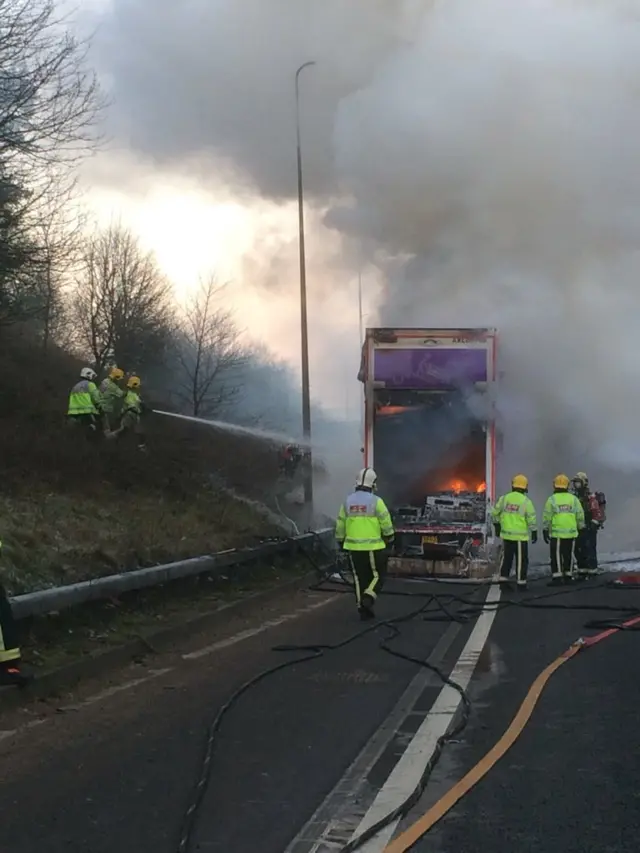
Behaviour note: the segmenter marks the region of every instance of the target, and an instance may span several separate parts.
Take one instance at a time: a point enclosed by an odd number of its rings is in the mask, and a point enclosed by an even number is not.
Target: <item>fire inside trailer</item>
[[[415,330],[394,330],[395,338],[390,344],[388,330],[368,330],[360,377],[365,383],[365,464],[374,467],[378,475],[378,490],[391,510],[396,531],[396,556],[414,569],[409,574],[462,574],[461,565],[486,558],[490,511],[495,479],[495,430],[488,388],[494,373],[492,341],[487,337],[471,346],[464,341],[451,346],[450,338],[441,335],[440,345],[415,342]],[[385,331],[387,340],[376,338],[378,332]],[[422,339],[435,340],[436,332],[430,337],[422,333]]]

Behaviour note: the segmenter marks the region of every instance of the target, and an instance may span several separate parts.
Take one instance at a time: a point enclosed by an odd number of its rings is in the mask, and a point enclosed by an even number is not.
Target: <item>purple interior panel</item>
[[[374,380],[382,381],[390,388],[423,389],[436,389],[450,387],[462,384],[487,381],[487,349],[434,348],[432,349],[375,349],[374,354]]]

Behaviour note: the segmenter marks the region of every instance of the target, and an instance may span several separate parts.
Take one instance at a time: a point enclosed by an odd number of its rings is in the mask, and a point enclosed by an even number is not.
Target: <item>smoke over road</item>
[[[119,126],[136,150],[153,157],[160,168],[193,168],[214,180],[279,202],[295,192],[291,145],[293,71],[302,61],[316,59],[304,80],[305,165],[309,203],[327,211],[325,223],[343,235],[345,248],[357,242],[369,261],[369,276],[385,282],[378,316],[383,324],[428,325],[495,325],[500,331],[505,377],[499,404],[507,431],[506,469],[525,469],[545,493],[556,470],[585,468],[609,493],[612,516],[635,487],[640,460],[637,426],[640,416],[640,294],[640,172],[636,163],[640,122],[640,3],[593,0],[447,0],[443,2],[380,0],[248,0],[179,5],[162,2],[113,0],[101,37],[119,105]],[[334,257],[328,288],[340,286]],[[330,339],[326,341],[327,359],[340,357]],[[346,381],[355,381],[356,364],[345,368]]]
[[[118,101],[113,128],[126,135],[132,147],[166,167],[187,167],[207,178],[243,186],[246,194],[259,193],[279,200],[296,196],[295,153],[292,146],[295,68],[312,59],[318,68],[305,72],[303,114],[305,126],[305,179],[309,190],[317,197],[335,190],[331,136],[335,111],[340,99],[368,81],[381,57],[389,55],[408,35],[411,1],[399,0],[208,0],[204,2],[171,3],[166,0],[112,0],[100,21],[98,55]]]
[[[370,85],[341,101],[335,131],[336,156],[343,182],[354,194],[356,203],[331,213],[332,221],[375,237],[388,283],[380,312],[383,323],[413,324],[418,316],[425,325],[495,325],[500,331],[505,378],[499,405],[508,430],[507,466],[527,469],[547,490],[554,471],[583,465],[611,489],[620,489],[619,473],[640,471],[637,430],[640,413],[639,273],[640,219],[640,173],[635,164],[640,122],[640,31],[637,2],[625,4],[492,0],[446,0],[425,16],[414,40],[379,67]]]

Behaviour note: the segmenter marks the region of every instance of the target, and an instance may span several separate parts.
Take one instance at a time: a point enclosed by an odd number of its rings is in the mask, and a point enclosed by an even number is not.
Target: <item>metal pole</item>
[[[362,301],[362,273],[360,269],[358,280],[358,299],[359,321],[359,334],[360,346],[363,342],[363,324]]]
[[[306,277],[303,196],[302,159],[300,125],[299,86],[299,76],[304,69],[317,63],[311,61],[303,64],[297,70],[295,76],[297,164],[299,238],[300,276],[301,330],[302,403],[302,413],[303,435],[308,453],[307,462],[304,469],[304,501],[311,515],[313,504],[313,478],[311,448],[311,422],[310,399],[309,364],[307,310]]]
[[[362,271],[360,268],[358,279],[358,301],[359,323],[359,339],[361,350],[364,342],[363,327],[362,298]],[[364,424],[365,420],[364,415],[364,402],[360,407],[360,429],[361,441],[364,441]]]

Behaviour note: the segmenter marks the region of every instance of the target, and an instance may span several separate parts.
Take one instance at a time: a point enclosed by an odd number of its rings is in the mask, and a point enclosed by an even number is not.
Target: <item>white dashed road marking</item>
[[[292,621],[308,613],[330,604],[337,600],[340,596],[334,595],[300,608],[275,619],[268,620],[253,628],[245,630],[197,650],[181,655],[182,660],[195,660],[238,644],[250,638]],[[115,695],[137,688],[141,685],[166,675],[174,671],[176,667],[169,667],[160,669],[149,670],[144,676],[110,687],[75,704],[60,707],[60,712],[79,710],[110,698]],[[36,719],[10,730],[0,730],[0,742],[52,720],[54,716]]]

